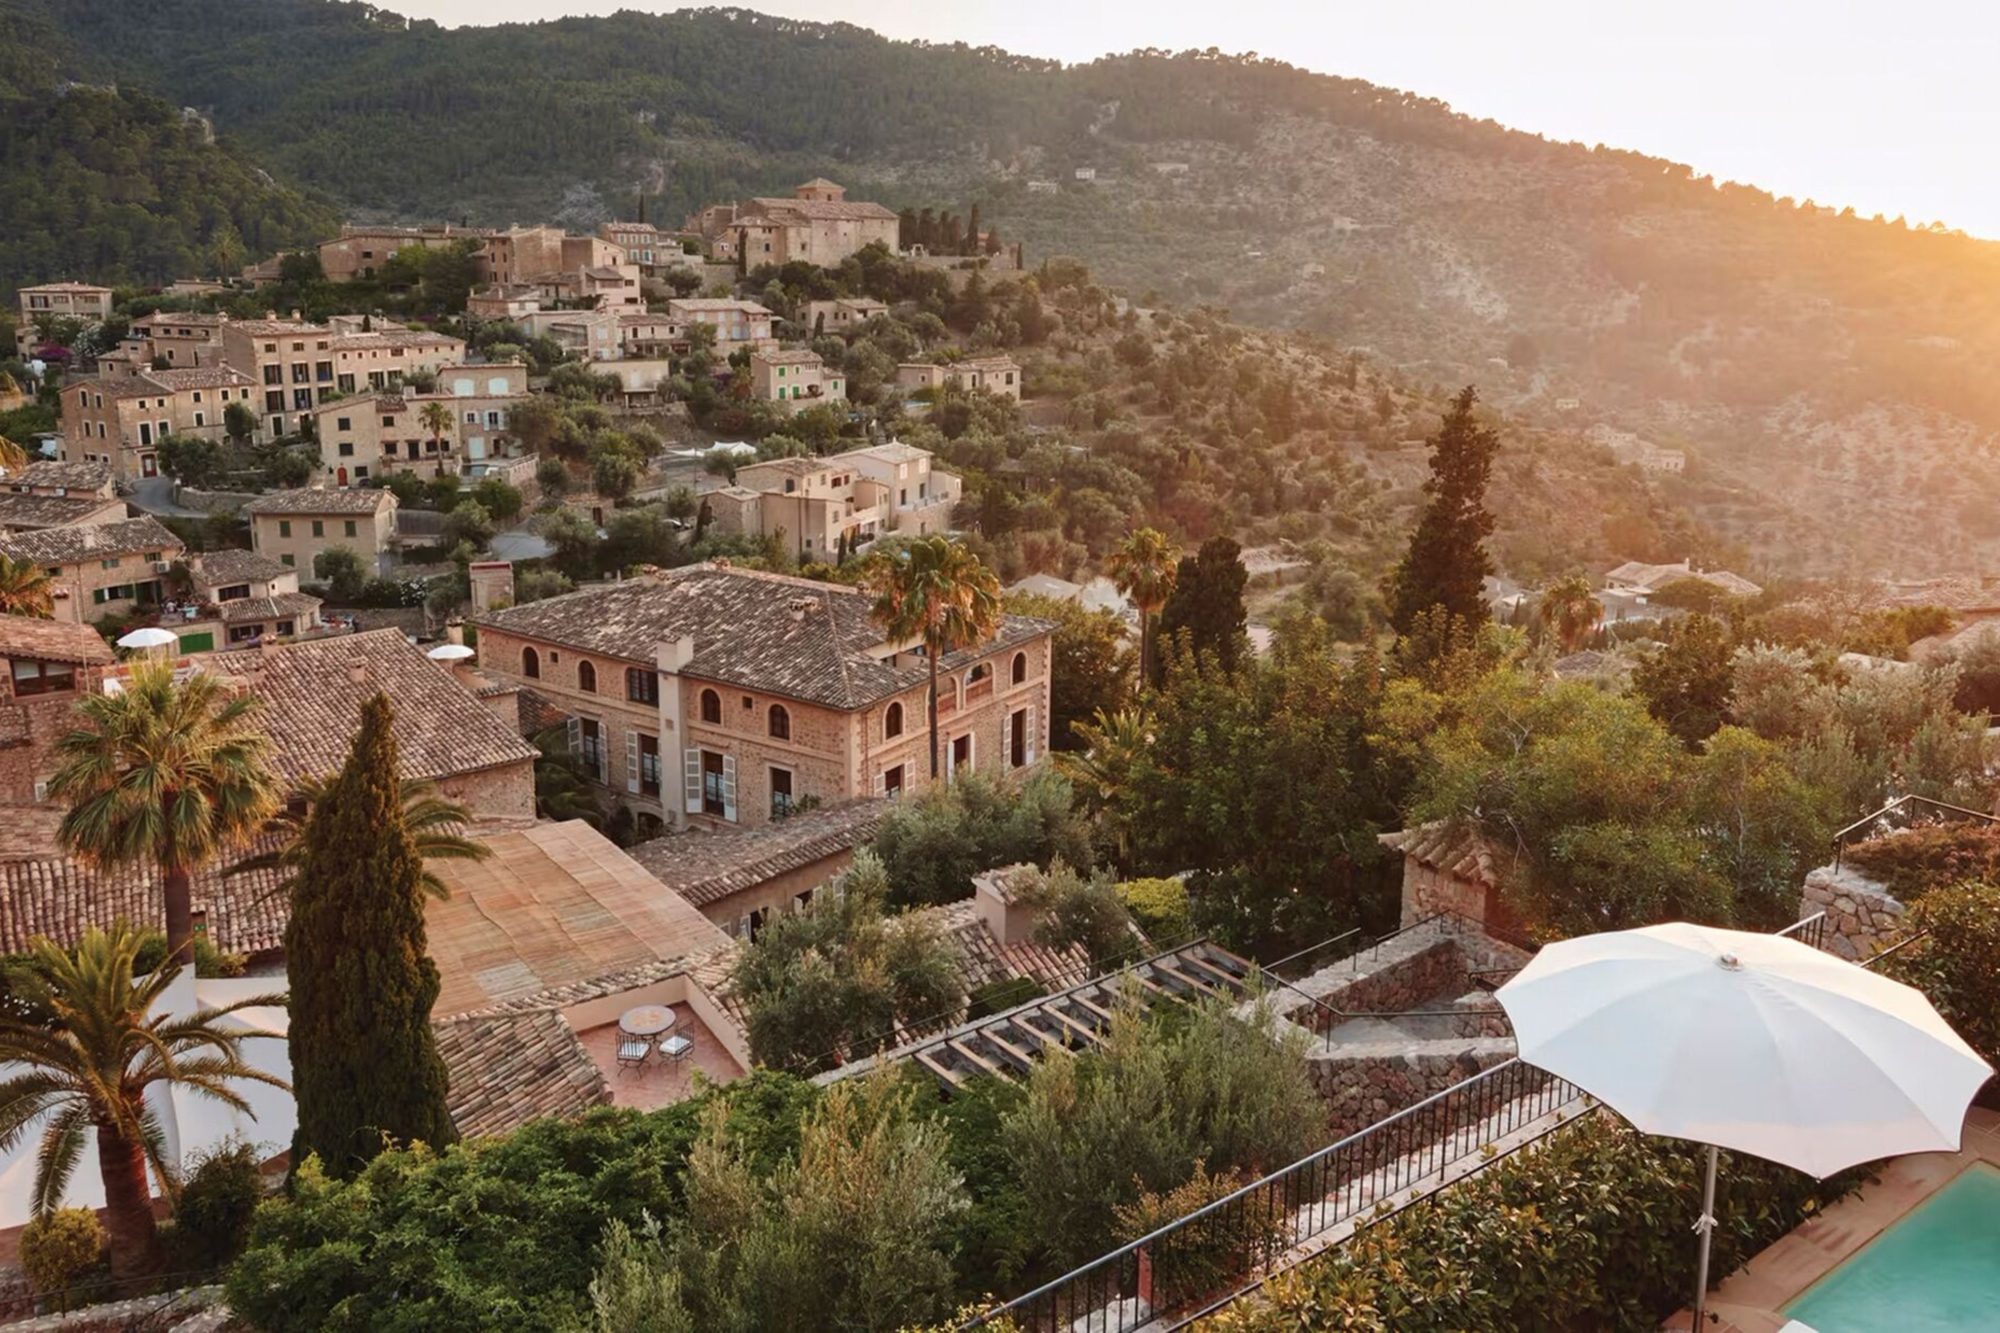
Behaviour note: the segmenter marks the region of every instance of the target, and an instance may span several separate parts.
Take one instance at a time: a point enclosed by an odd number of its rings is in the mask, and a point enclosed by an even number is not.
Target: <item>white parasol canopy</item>
[[[475,650],[467,645],[447,643],[430,649],[426,655],[432,660],[448,663],[466,660],[475,655]]]
[[[146,649],[162,647],[178,643],[178,637],[171,631],[158,627],[142,627],[131,631],[119,638],[116,642],[118,647],[129,649]]]
[[[1634,930],[1581,937],[1549,945],[1496,993],[1515,1030],[1520,1059],[1585,1089],[1644,1132],[1709,1144],[1696,1324],[1705,1294],[1716,1145],[1758,1156],[1822,1177],[1863,1162],[1909,1153],[1958,1150],[1967,1104],[1993,1071],[1915,989],[1786,937],[1671,923]]]

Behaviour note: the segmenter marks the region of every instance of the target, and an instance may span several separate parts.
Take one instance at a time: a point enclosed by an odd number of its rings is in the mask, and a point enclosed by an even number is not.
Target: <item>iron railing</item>
[[[1533,1128],[1532,1138],[1567,1121],[1557,1113],[1583,1109],[1587,1095],[1573,1084],[1518,1060],[1504,1062],[1337,1142],[970,1321],[967,1330],[1005,1319],[1027,1333],[1059,1333],[1074,1326],[1095,1333],[1127,1333],[1153,1323],[1169,1311],[1193,1311],[1178,1323],[1232,1300],[1283,1255],[1437,1182],[1459,1163],[1493,1157],[1495,1142]]]
[[[1359,927],[1273,963],[1256,965],[1250,975],[1253,990],[1261,985],[1267,993],[1281,990],[1313,1010],[1313,1022],[1306,1025],[1323,1034],[1338,1023],[1360,1018],[1441,1017],[1477,1016],[1497,1010],[1458,1009],[1346,1010],[1307,992],[1277,969],[1285,968],[1298,974],[1299,979],[1343,965],[1358,976],[1363,960],[1376,961],[1384,944],[1424,929],[1480,931],[1482,924],[1448,909],[1441,909],[1355,948],[1335,960],[1300,971],[1294,960],[1318,957],[1332,946],[1343,944],[1359,935]]]
[[[1865,833],[1871,836],[1930,823],[1938,823],[1969,819],[2000,824],[2000,818],[1991,813],[1962,807],[1921,795],[1909,794],[1892,800],[1879,809],[1832,834],[1833,863],[1836,870],[1840,869],[1845,848],[1855,833]]]

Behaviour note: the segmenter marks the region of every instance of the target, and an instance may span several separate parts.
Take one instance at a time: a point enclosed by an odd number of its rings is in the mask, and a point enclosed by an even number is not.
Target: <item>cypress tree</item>
[[[1421,614],[1441,606],[1448,616],[1476,625],[1488,616],[1481,582],[1492,570],[1483,542],[1494,530],[1494,516],[1484,507],[1485,494],[1499,443],[1497,433],[1476,423],[1473,412],[1478,396],[1470,385],[1456,397],[1437,434],[1430,439],[1430,475],[1423,488],[1426,501],[1405,556],[1388,579],[1386,589],[1391,621],[1398,632],[1407,634]]]
[[[379,692],[364,708],[360,730],[341,774],[313,808],[304,833],[305,854],[285,939],[291,987],[289,1045],[299,1120],[291,1155],[294,1165],[317,1152],[330,1175],[350,1177],[386,1146],[421,1141],[438,1148],[457,1138],[446,1107],[446,1073],[428,1020],[441,983],[427,951],[421,859],[405,824],[390,701]]]
[[[1246,608],[1243,595],[1248,582],[1239,543],[1225,535],[1207,539],[1194,556],[1183,556],[1178,565],[1175,583],[1161,611],[1155,633],[1157,642],[1175,642],[1195,652],[1210,655],[1226,669],[1234,671],[1246,641]],[[1165,653],[1153,654],[1152,668],[1156,683],[1164,679]]]

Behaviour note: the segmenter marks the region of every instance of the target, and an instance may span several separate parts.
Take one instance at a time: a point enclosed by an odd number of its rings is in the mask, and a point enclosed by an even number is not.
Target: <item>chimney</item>
[[[347,668],[347,675],[350,682],[359,684],[367,682],[370,674],[368,660],[363,657],[356,657],[349,660]]]
[[[1037,913],[1033,908],[1019,901],[1015,888],[1016,880],[1038,873],[1032,864],[1019,863],[973,876],[973,897],[977,913],[1002,947],[1009,947],[1032,938],[1037,922]]]
[[[445,622],[445,638],[448,643],[454,645],[463,645],[465,641],[464,632],[464,622],[461,616],[453,616]]]

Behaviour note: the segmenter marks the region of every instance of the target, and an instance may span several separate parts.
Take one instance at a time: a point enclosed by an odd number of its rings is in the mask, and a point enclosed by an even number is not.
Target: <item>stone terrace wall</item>
[[[1402,1041],[1317,1047],[1307,1056],[1308,1072],[1328,1106],[1328,1126],[1333,1138],[1342,1138],[1514,1057],[1517,1047],[1509,1036],[1415,1042]]]
[[[1827,865],[1811,871],[1805,879],[1799,906],[1800,918],[1824,911],[1826,918],[1825,948],[1853,962],[1866,959],[1904,936],[1906,906],[1888,893],[1887,888],[1850,867]]]

